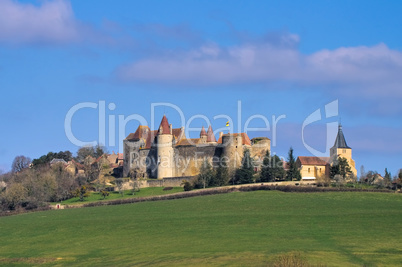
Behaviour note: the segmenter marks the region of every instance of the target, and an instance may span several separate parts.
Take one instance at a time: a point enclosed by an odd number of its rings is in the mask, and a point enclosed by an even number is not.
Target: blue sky
[[[79,147],[66,136],[65,119],[71,107],[89,102],[98,107],[79,109],[72,117],[71,130],[78,141],[99,141],[99,109],[105,103],[105,144],[110,152],[122,150],[118,138],[136,130],[139,122],[135,120],[128,122],[123,129],[118,127],[119,120],[143,117],[150,126],[152,116],[151,107],[159,102],[177,106],[157,105],[154,110],[157,125],[165,112],[174,127],[187,126],[197,129],[208,124],[202,117],[207,118],[218,136],[218,130],[227,131],[223,115],[232,118],[231,132],[244,131],[245,122],[254,115],[248,127],[266,127],[263,118],[268,119],[269,129],[248,132],[251,137],[266,136],[275,141],[271,151],[285,157],[290,146],[294,147],[296,155],[313,155],[306,145],[324,153],[331,140],[327,140],[327,124],[332,126],[341,120],[348,145],[352,148],[358,171],[360,166],[383,173],[386,166],[394,176],[401,167],[402,93],[402,46],[400,30],[402,26],[402,4],[398,1],[305,1],[298,3],[287,1],[120,1],[22,1],[0,0],[0,87],[3,101],[0,110],[1,124],[0,169],[8,171],[15,156],[24,155],[35,158],[52,151],[69,150],[75,153]],[[337,115],[325,118],[325,106],[335,100],[338,104]],[[323,118],[307,125],[302,132],[302,126],[308,116],[319,109]],[[329,138],[335,134],[334,128],[329,127]],[[188,136],[195,138],[198,134],[196,130]],[[274,117],[281,117],[274,128]],[[241,108],[240,120],[238,114],[239,104]]]

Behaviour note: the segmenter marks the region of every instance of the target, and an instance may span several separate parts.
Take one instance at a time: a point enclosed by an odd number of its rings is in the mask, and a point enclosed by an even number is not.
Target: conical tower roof
[[[341,124],[339,124],[338,129],[338,133],[335,142],[334,147],[337,148],[350,148],[347,144],[343,133]]]
[[[160,129],[162,130],[158,133],[161,134],[170,134],[170,129],[168,121],[165,115],[164,115],[162,119],[160,124],[159,129]]]
[[[200,133],[200,137],[205,136],[207,136],[207,131],[206,133],[205,129],[203,125]]]
[[[211,125],[210,125],[208,129],[207,136],[207,142],[216,142],[216,139],[213,133],[213,131]]]

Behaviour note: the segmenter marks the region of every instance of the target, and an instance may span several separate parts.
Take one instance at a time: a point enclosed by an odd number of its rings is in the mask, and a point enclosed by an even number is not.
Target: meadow
[[[62,205],[66,205],[85,204],[93,202],[99,202],[118,199],[134,198],[139,197],[144,197],[162,195],[183,192],[183,187],[174,187],[169,189],[171,190],[166,190],[162,187],[150,187],[148,188],[143,188],[139,191],[133,195],[132,190],[124,190],[122,195],[119,191],[115,191],[107,192],[110,194],[105,199],[100,192],[91,192],[89,196],[83,199],[85,200],[80,201],[79,197],[75,197],[59,202],[51,203],[54,204],[61,203]]]
[[[48,211],[24,214],[0,218],[0,265],[9,266],[39,265],[54,266],[193,266],[274,266],[282,258],[296,255],[306,266],[399,266],[402,262],[402,245],[400,233],[402,228],[402,194],[355,192],[299,193],[288,193],[276,191],[256,191],[254,192],[239,192],[165,201],[147,202],[123,205]]]

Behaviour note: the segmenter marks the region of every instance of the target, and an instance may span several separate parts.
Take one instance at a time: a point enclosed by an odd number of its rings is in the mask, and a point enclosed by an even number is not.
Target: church
[[[337,136],[335,140],[334,146],[330,150],[330,157],[321,157],[299,156],[297,159],[296,164],[300,171],[303,181],[313,181],[321,177],[325,176],[329,176],[330,166],[334,164],[339,157],[345,158],[349,165],[354,176],[356,177],[357,173],[355,165],[355,162],[352,158],[352,148],[347,145],[345,137],[343,133],[342,127],[339,123]]]

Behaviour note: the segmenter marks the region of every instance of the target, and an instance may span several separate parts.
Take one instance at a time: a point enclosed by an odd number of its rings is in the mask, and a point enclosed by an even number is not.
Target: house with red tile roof
[[[325,161],[318,157],[306,156],[299,156],[296,161],[296,165],[299,169],[301,174],[302,180],[307,181],[314,181],[322,177],[329,176],[329,168],[330,164],[326,161]]]

